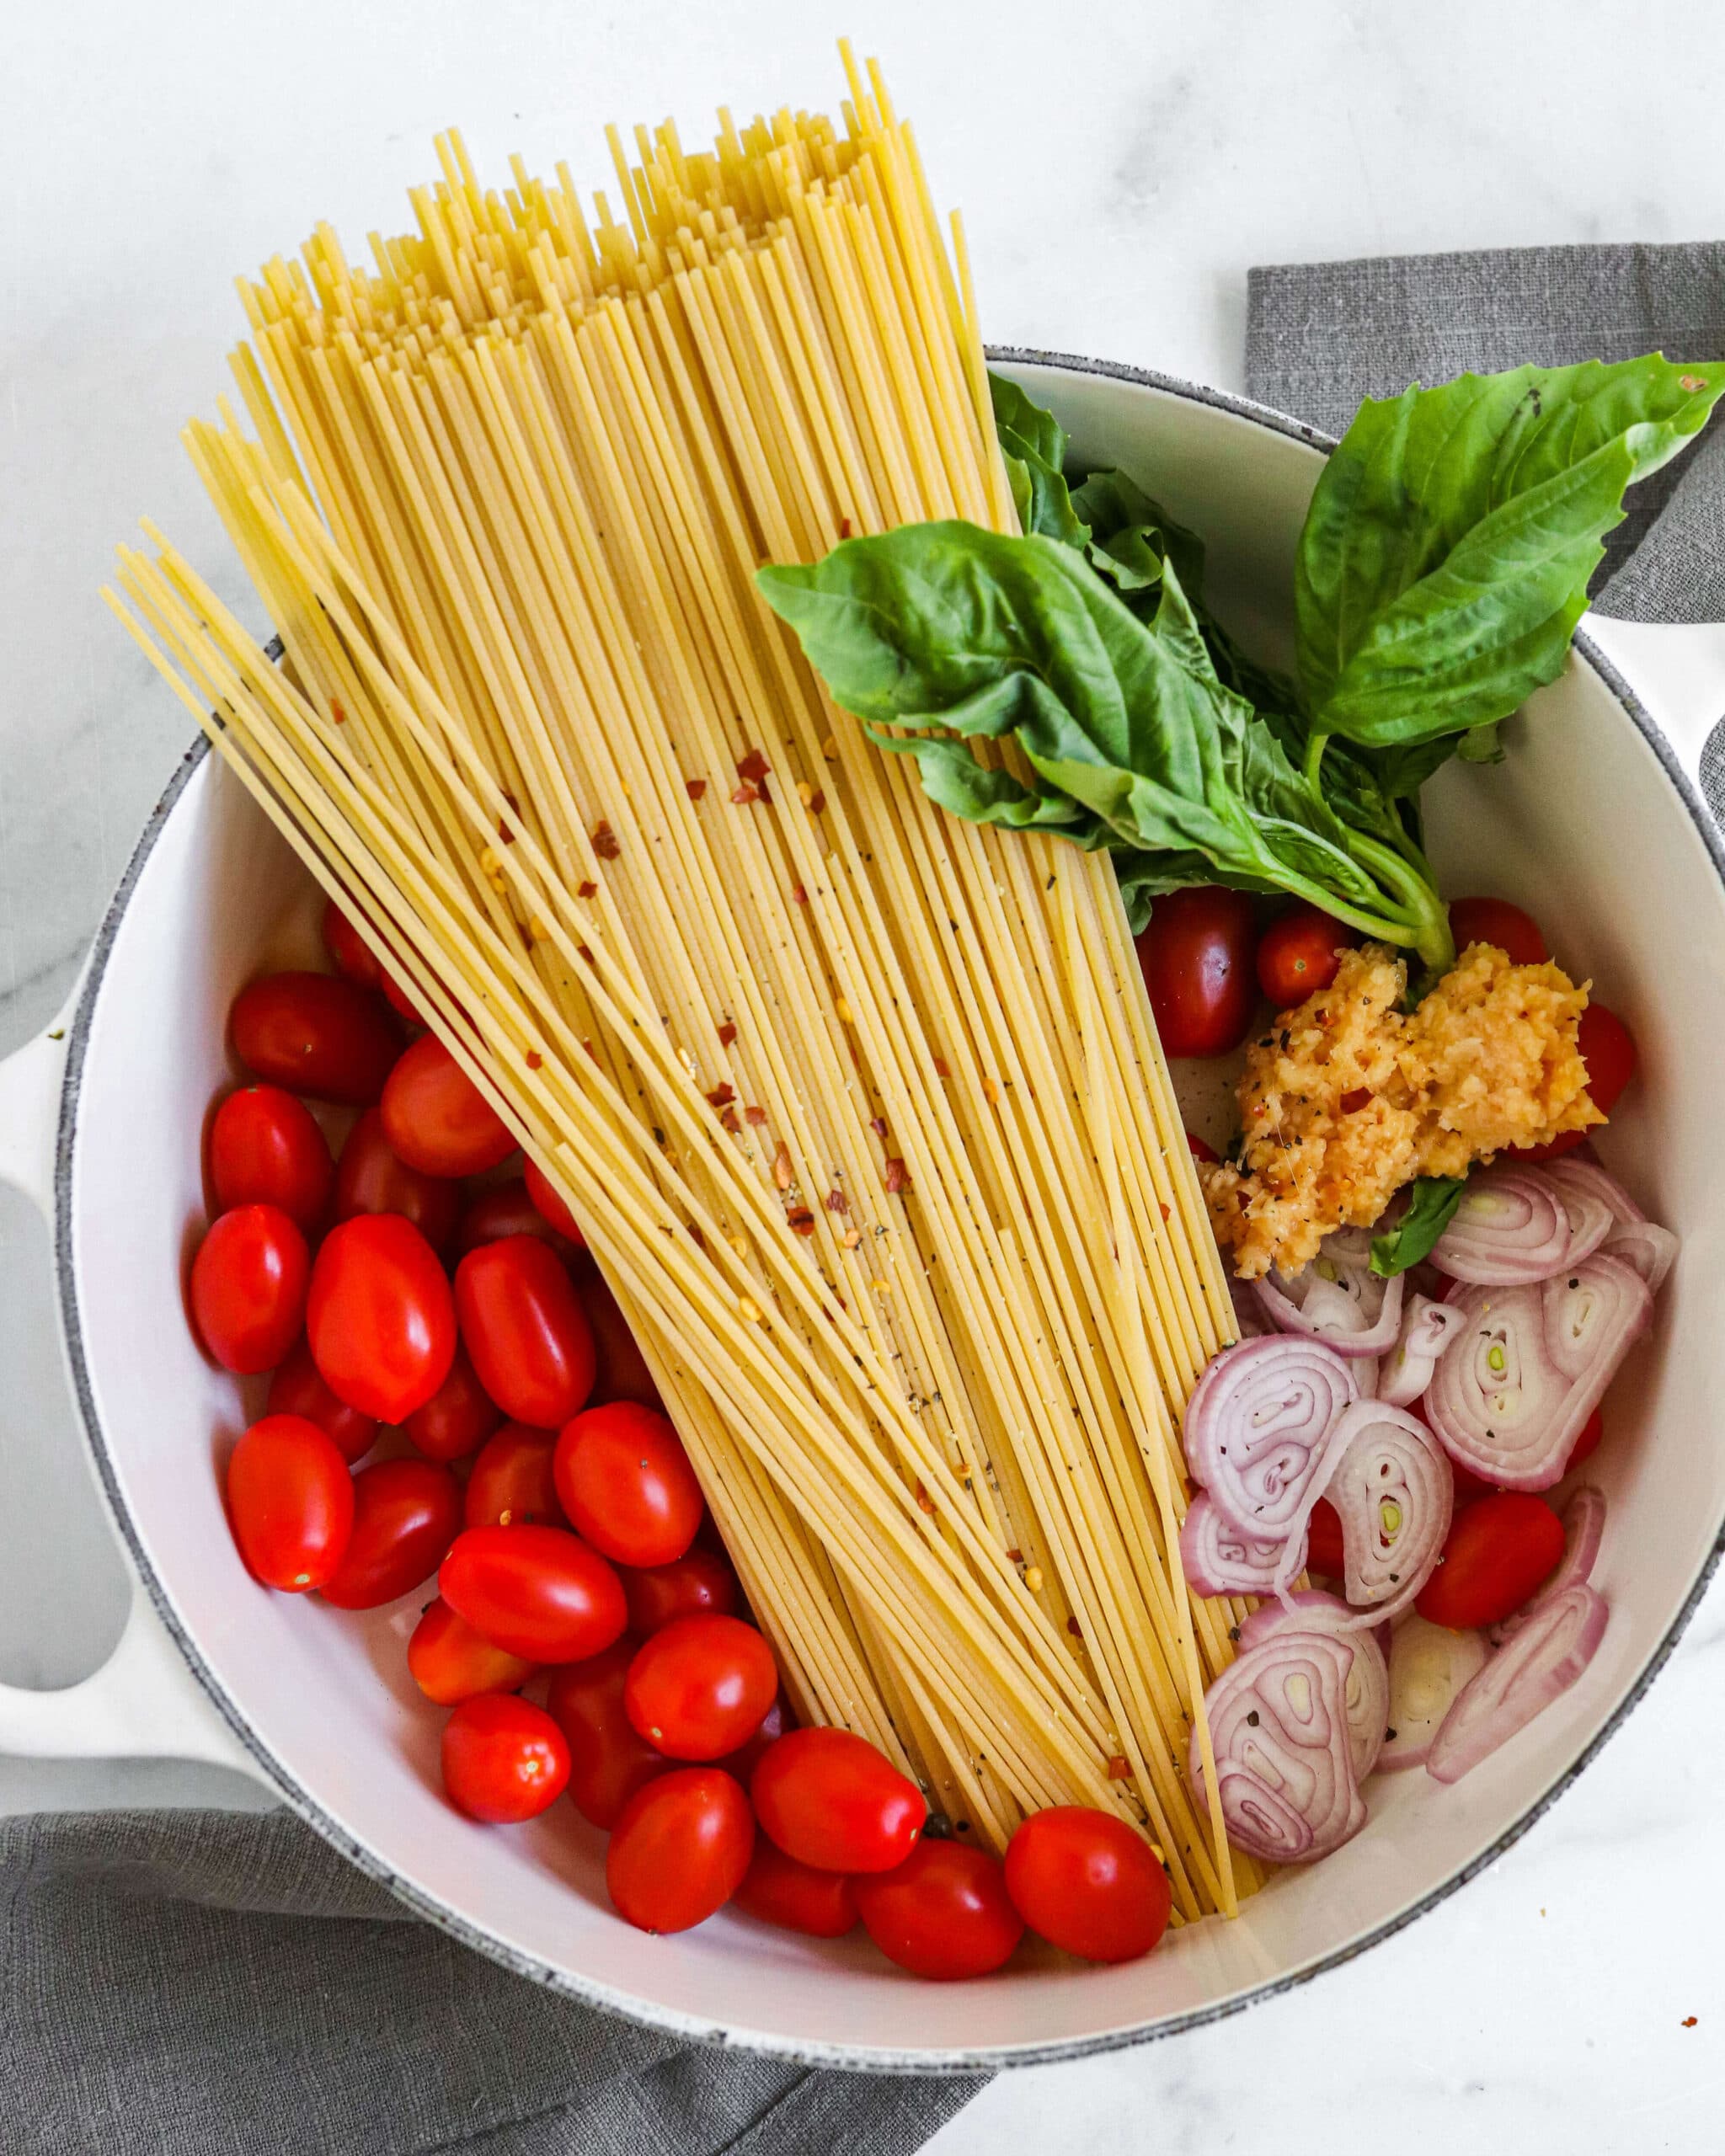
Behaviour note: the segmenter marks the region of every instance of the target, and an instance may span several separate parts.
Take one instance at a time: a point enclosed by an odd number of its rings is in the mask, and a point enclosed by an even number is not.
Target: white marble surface
[[[641,0],[628,9],[537,0],[302,0],[291,12],[236,0],[77,0],[9,17],[0,93],[8,192],[0,270],[0,1050],[50,1016],[186,729],[94,601],[113,542],[149,512],[206,559],[221,556],[175,430],[218,392],[239,316],[228,280],[326,215],[352,234],[396,218],[437,125],[458,119],[482,162],[565,156],[595,180],[601,123],[675,112],[691,133],[713,104],[834,100],[833,35],[845,28],[884,57],[945,198],[964,205],[991,334],[1236,383],[1249,263],[1467,245],[1715,237],[1725,229],[1725,163],[1713,155],[1725,14],[1690,0],[1450,0],[1440,9],[1355,0],[879,1]],[[1725,1769],[1725,1593],[1717,1590],[1657,1689],[1583,1780],[1512,1855],[1407,1935],[1317,1984],[1195,2036],[999,2082],[937,2139],[941,2156],[1008,2150],[1323,2151],[1386,2130],[1399,2153],[1689,2151],[1719,2147],[1725,1998],[1716,1943],[1725,1904],[1714,1776]],[[20,1200],[0,1196],[0,1681],[63,1684],[93,1666],[119,1630],[124,1590],[58,1385],[44,1234]],[[0,1808],[244,1800],[246,1785],[216,1769],[0,1762]]]

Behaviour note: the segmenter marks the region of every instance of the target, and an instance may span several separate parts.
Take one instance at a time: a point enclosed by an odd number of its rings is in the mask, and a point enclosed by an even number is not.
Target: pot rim
[[[114,945],[140,878],[175,807],[210,749],[202,736],[189,750],[146,823],[94,937],[71,1025],[57,1129],[54,1179],[55,1283],[67,1364],[92,1462],[113,1520],[154,1610],[216,1709],[290,1807],[359,1869],[459,1943],[572,2000],[693,2043],[752,2051],[822,2068],[948,2076],[1080,2060],[1194,2031],[1286,1993],[1357,1958],[1437,1907],[1513,1847],[1583,1773],[1639,1703],[1679,1643],[1725,1551],[1723,1526],[1675,1617],[1628,1690],[1578,1758],[1477,1858],[1379,1925],[1320,1958],[1215,2004],[1151,2022],[1048,2043],[948,2049],[936,2053],[742,2034],[560,1970],[464,1916],[398,1873],[320,1805],[260,1737],[210,1668],[180,1618],[131,1518],[95,1403],[78,1303],[71,1191],[83,1075],[93,1017]],[[1250,399],[1150,369],[1059,352],[1005,346],[987,348],[991,361],[1033,365],[1129,382],[1234,415],[1326,454],[1335,437]],[[1725,839],[1665,738],[1614,665],[1584,632],[1576,635],[1574,650],[1605,685],[1658,758],[1725,885]]]

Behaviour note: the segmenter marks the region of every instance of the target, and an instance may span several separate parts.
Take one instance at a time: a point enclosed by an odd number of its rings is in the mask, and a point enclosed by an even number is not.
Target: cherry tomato
[[[307,1235],[314,1234],[323,1222],[334,1180],[334,1166],[324,1134],[302,1101],[275,1086],[253,1086],[232,1092],[222,1102],[211,1123],[209,1146],[211,1183],[220,1209],[250,1203],[269,1203],[286,1213]]]
[[[687,1552],[701,1521],[704,1505],[700,1487],[674,1427],[666,1417],[631,1402],[622,1401],[578,1413],[563,1426],[557,1443],[555,1471],[558,1498],[571,1523],[601,1551],[617,1563],[639,1566],[667,1566]]]
[[[756,1729],[739,1749],[723,1757],[718,1763],[731,1774],[746,1788],[750,1787],[755,1769],[767,1749],[783,1735],[792,1722],[782,1694],[776,1698]]]
[[[715,1767],[686,1768],[657,1777],[636,1792],[622,1810],[606,1852],[606,1882],[612,1903],[628,1922],[651,1933],[675,1933],[698,1925],[730,1898],[746,1874],[755,1841],[754,1824],[745,1793],[731,1777]]]
[[[407,1652],[409,1671],[421,1691],[435,1704],[451,1707],[481,1694],[515,1691],[535,1673],[536,1665],[490,1645],[440,1598],[426,1607],[409,1640]]]
[[[439,1593],[490,1642],[535,1662],[553,1663],[580,1660],[601,1652],[622,1635],[628,1617],[622,1588],[613,1567],[571,1533],[547,1526],[467,1528],[457,1537],[439,1574]]]
[[[670,1770],[672,1764],[636,1732],[628,1720],[623,1700],[627,1673],[638,1643],[625,1636],[600,1653],[554,1671],[550,1682],[546,1706],[569,1742],[572,1764],[569,1793],[578,1811],[592,1824],[607,1832],[614,1828],[628,1801],[646,1782]]]
[[[1638,1059],[1633,1036],[1618,1016],[1602,1004],[1592,1001],[1580,1017],[1577,1030],[1578,1046],[1588,1069],[1588,1091],[1595,1106],[1608,1117],[1634,1074]],[[1568,1131],[1541,1145],[1512,1148],[1512,1157],[1520,1162],[1535,1164],[1555,1159],[1585,1143],[1589,1131]]]
[[[531,1158],[526,1161],[524,1170],[525,1186],[533,1205],[553,1230],[578,1247],[585,1246],[585,1238],[569,1206]]]
[[[332,898],[327,901],[322,915],[321,930],[324,947],[339,973],[362,988],[374,990],[382,986],[382,971],[378,959],[347,915]]]
[[[379,1110],[369,1107],[356,1121],[342,1149],[336,1177],[334,1219],[339,1222],[364,1214],[397,1214],[412,1222],[441,1257],[447,1249],[461,1211],[462,1193],[457,1182],[423,1174],[400,1161],[388,1145]]]
[[[786,1853],[815,1868],[856,1873],[885,1872],[901,1864],[916,1843],[927,1814],[921,1792],[873,1745],[853,1733],[832,1727],[793,1730],[766,1751],[751,1776],[750,1792],[762,1830]]]
[[[1602,1410],[1596,1406],[1578,1434],[1565,1464],[1565,1473],[1583,1463],[1596,1451],[1603,1438],[1604,1429]]]
[[[763,1835],[756,1838],[749,1868],[734,1897],[738,1907],[757,1919],[814,1937],[834,1938],[850,1933],[859,1919],[852,1881],[843,1874],[815,1870],[787,1855]]]
[[[565,1525],[564,1517],[557,1499],[553,1471],[555,1435],[518,1422],[507,1422],[488,1439],[476,1457],[466,1486],[464,1515],[466,1526]]]
[[[389,1005],[410,1026],[423,1029],[428,1023],[403,977],[392,969],[382,969],[380,985]]]
[[[435,1394],[405,1418],[403,1431],[416,1449],[430,1460],[447,1462],[467,1457],[498,1428],[503,1418],[500,1411],[484,1391],[464,1350],[458,1347],[448,1374]]]
[[[462,1213],[455,1234],[453,1249],[461,1257],[478,1246],[519,1235],[537,1235],[566,1263],[574,1256],[575,1246],[552,1227],[529,1198],[524,1179],[516,1177],[485,1187],[474,1194]]]
[[[593,1338],[595,1354],[595,1377],[589,1404],[599,1406],[627,1400],[663,1413],[662,1400],[641,1349],[608,1283],[595,1269],[576,1277],[576,1289]]]
[[[1458,1630],[1482,1628],[1511,1615],[1546,1582],[1562,1556],[1566,1536],[1560,1519],[1541,1497],[1531,1493],[1501,1492],[1477,1499],[1455,1517],[1438,1566],[1415,1601],[1418,1613],[1430,1622]]]
[[[716,1553],[697,1546],[671,1562],[647,1568],[628,1568],[622,1572],[631,1630],[644,1637],[681,1618],[701,1614],[732,1614],[740,1596],[735,1574],[728,1562]]]
[[[288,972],[262,978],[241,992],[232,1008],[230,1029],[236,1054],[257,1076],[294,1092],[361,1106],[377,1100],[401,1050],[399,1034],[385,1011],[360,986],[342,977],[306,972]]]
[[[325,1600],[348,1610],[371,1609],[392,1602],[417,1588],[435,1572],[460,1529],[460,1492],[447,1468],[419,1459],[397,1458],[360,1469],[353,1477],[355,1507],[353,1533],[341,1565],[323,1588]]]
[[[1256,974],[1261,990],[1279,1011],[1295,1006],[1332,984],[1339,969],[1341,951],[1359,942],[1357,933],[1314,906],[1300,905],[1272,921],[1258,945]]]
[[[950,1839],[924,1839],[894,1870],[859,1876],[855,1881],[856,1901],[866,1930],[887,1957],[915,1975],[943,1982],[986,1975],[1006,1962],[1023,1935],[1023,1923],[1007,1890],[1002,1866],[991,1854]]]
[[[585,1404],[591,1390],[595,1365],[591,1333],[565,1270],[542,1241],[519,1235],[468,1252],[457,1269],[455,1294],[462,1337],[485,1390],[510,1418],[539,1428],[560,1428]]]
[[[1499,1486],[1477,1476],[1462,1464],[1452,1460],[1450,1464],[1455,1486],[1454,1502],[1458,1508],[1493,1492]]]
[[[446,1047],[434,1035],[425,1034],[403,1051],[384,1086],[380,1105],[385,1135],[398,1158],[424,1173],[454,1177],[479,1174],[499,1165],[516,1147],[510,1130]]]
[[[729,1615],[709,1614],[677,1619],[648,1639],[638,1650],[628,1672],[624,1703],[633,1727],[669,1758],[714,1762],[740,1747],[758,1727],[777,1694],[777,1672],[771,1648],[756,1629]]]
[[[1012,1837],[1004,1860],[1004,1882],[1012,1902],[1027,1924],[1052,1944],[1088,1960],[1111,1963],[1136,1959],[1151,1951],[1162,1938],[1170,1916],[1172,1898],[1168,1878],[1146,1839],[1115,1815],[1079,1806],[1060,1806],[1034,1813],[1023,1822]]]
[[[569,1778],[569,1748],[553,1719],[524,1699],[489,1692],[467,1699],[457,1706],[445,1726],[441,1741],[441,1765],[445,1790],[457,1810],[486,1823],[517,1823],[542,1813],[562,1793]]]
[[[293,1593],[322,1587],[334,1576],[349,1545],[356,1511],[353,1481],[341,1454],[323,1430],[300,1416],[273,1413],[252,1424],[239,1438],[228,1465],[226,1486],[228,1513],[234,1539],[248,1571],[265,1585]]]
[[[1342,1577],[1345,1569],[1345,1550],[1340,1517],[1329,1500],[1320,1497],[1316,1502],[1308,1525],[1307,1570],[1335,1577]]]
[[[1258,992],[1252,962],[1257,939],[1254,905],[1248,894],[1217,887],[1196,887],[1159,896],[1154,902],[1151,921],[1137,940],[1138,955],[1162,1046],[1171,1057],[1204,1057],[1223,1054],[1239,1046],[1249,1029]]]
[[[1215,1150],[1205,1140],[1188,1130],[1184,1133],[1188,1150],[1193,1158],[1200,1164],[1218,1165],[1220,1157]]]
[[[270,1370],[286,1357],[299,1334],[306,1311],[309,1260],[305,1237],[289,1215],[274,1205],[251,1203],[222,1214],[210,1227],[197,1250],[191,1268],[190,1299],[197,1330],[209,1352],[222,1367],[240,1375]]]
[[[1477,942],[1502,948],[1514,964],[1535,964],[1547,962],[1551,955],[1541,931],[1530,915],[1508,901],[1489,897],[1467,897],[1452,902],[1449,909],[1450,926],[1458,953]]]
[[[341,1400],[381,1421],[399,1422],[434,1396],[449,1374],[457,1347],[454,1306],[448,1282],[434,1252],[419,1231],[399,1215],[361,1215],[334,1227],[323,1242],[313,1267],[307,1310],[307,1332],[318,1370]]]
[[[317,1424],[331,1438],[350,1467],[360,1459],[375,1444],[378,1426],[377,1420],[342,1402],[318,1371],[307,1342],[300,1340],[272,1375],[267,1401],[268,1413],[299,1416]]]

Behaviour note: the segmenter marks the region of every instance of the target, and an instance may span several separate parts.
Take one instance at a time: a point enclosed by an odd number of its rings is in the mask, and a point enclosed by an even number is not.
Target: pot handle
[[[193,1674],[133,1574],[131,1605],[120,1639],[105,1663],[81,1682],[52,1692],[0,1684],[0,1753],[39,1758],[168,1758],[201,1761],[238,1769],[274,1786],[222,1718]],[[57,1130],[68,1041],[77,990],[61,1017],[0,1064],[0,1178],[32,1199],[52,1230]]]
[[[1725,623],[1688,624],[1645,623],[1589,614],[1582,627],[1626,680],[1637,699],[1664,734],[1684,772],[1700,792],[1701,761],[1706,743],[1725,712]]]

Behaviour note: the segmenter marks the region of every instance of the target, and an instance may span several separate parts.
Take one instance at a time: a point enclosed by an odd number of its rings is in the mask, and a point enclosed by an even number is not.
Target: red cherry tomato
[[[631,1402],[622,1401],[578,1413],[563,1426],[557,1443],[555,1471],[558,1497],[571,1523],[600,1550],[617,1563],[639,1566],[667,1566],[686,1553],[702,1519],[704,1502],[692,1468],[670,1418]]]
[[[336,1445],[314,1422],[291,1414],[270,1414],[250,1426],[239,1439],[228,1464],[226,1488],[229,1518],[237,1545],[249,1572],[266,1586],[293,1593],[322,1587],[334,1576],[348,1546],[356,1511],[353,1481]]]
[[[381,971],[381,986],[388,1004],[409,1026],[423,1029],[428,1022],[404,979],[395,969],[383,968]]]
[[[402,1053],[384,1087],[380,1105],[386,1138],[400,1160],[425,1173],[454,1177],[478,1175],[500,1164],[516,1147],[507,1127],[441,1039],[427,1033]]]
[[[735,1905],[757,1919],[814,1937],[841,1937],[853,1929],[858,1919],[856,1896],[852,1881],[843,1874],[815,1870],[788,1856],[762,1835],[757,1837],[747,1873],[734,1893]]]
[[[273,1205],[251,1203],[224,1213],[210,1226],[192,1262],[190,1296],[197,1330],[209,1352],[222,1367],[240,1375],[270,1370],[285,1358],[298,1337],[305,1315],[310,1264],[305,1237],[287,1214]]]
[[[409,1671],[421,1691],[435,1704],[451,1707],[481,1694],[515,1691],[535,1673],[536,1664],[493,1646],[439,1598],[426,1608],[409,1639],[407,1653]]]
[[[1602,1410],[1596,1406],[1578,1434],[1565,1464],[1565,1473],[1582,1464],[1596,1451],[1603,1438],[1604,1429]]]
[[[364,1214],[397,1214],[416,1226],[441,1257],[447,1249],[461,1211],[462,1191],[457,1181],[421,1174],[399,1160],[389,1147],[379,1110],[369,1107],[356,1121],[344,1145],[338,1166],[334,1217],[339,1222]]]
[[[1477,1476],[1462,1464],[1450,1461],[1455,1488],[1454,1505],[1458,1508],[1492,1492],[1498,1486]]]
[[[1200,1164],[1218,1165],[1220,1156],[1205,1140],[1188,1130],[1184,1133],[1188,1150],[1193,1158]]]
[[[671,1763],[637,1734],[628,1721],[623,1701],[627,1673],[638,1643],[625,1636],[601,1652],[553,1672],[546,1706],[568,1740],[572,1760],[569,1794],[576,1807],[590,1823],[607,1832],[613,1828],[630,1798],[648,1781],[670,1770]]]
[[[1583,1013],[1577,1027],[1577,1044],[1587,1067],[1589,1093],[1595,1106],[1609,1117],[1636,1070],[1638,1058],[1634,1038],[1623,1022],[1606,1006],[1593,1001]],[[1585,1143],[1590,1132],[1569,1130],[1542,1145],[1513,1148],[1511,1157],[1523,1163],[1537,1164],[1557,1158]]]
[[[485,1390],[510,1418],[539,1428],[560,1428],[585,1404],[590,1392],[595,1368],[591,1334],[565,1269],[542,1241],[519,1235],[468,1252],[456,1272],[455,1296],[462,1339]]]
[[[927,1813],[921,1792],[873,1746],[854,1733],[830,1727],[792,1731],[767,1749],[754,1770],[750,1790],[762,1830],[786,1853],[819,1869],[857,1873],[884,1872],[901,1864],[916,1844]]]
[[[269,1203],[286,1213],[308,1236],[318,1230],[328,1209],[334,1177],[334,1166],[324,1134],[302,1101],[275,1086],[253,1086],[231,1093],[221,1104],[211,1123],[209,1148],[211,1183],[220,1209],[252,1203]]]
[[[501,1412],[484,1391],[464,1350],[458,1347],[446,1378],[433,1396],[405,1418],[403,1433],[419,1452],[432,1460],[450,1462],[473,1453],[502,1422]]]
[[[453,1806],[469,1817],[488,1823],[517,1823],[542,1813],[564,1790],[569,1776],[569,1749],[555,1721],[540,1708],[514,1696],[490,1693],[471,1697],[457,1705],[444,1728],[441,1746],[444,1788]]]
[[[1295,1006],[1332,983],[1339,969],[1341,951],[1359,942],[1357,933],[1315,907],[1301,904],[1271,922],[1257,947],[1256,974],[1261,990],[1279,1011]]]
[[[346,1609],[372,1609],[393,1601],[419,1586],[434,1573],[460,1529],[460,1492],[448,1469],[422,1460],[398,1457],[361,1469],[353,1478],[355,1508],[353,1532],[341,1565],[322,1588],[325,1600]]]
[[[679,1619],[654,1634],[640,1646],[628,1672],[624,1704],[636,1732],[670,1758],[714,1762],[740,1747],[757,1728],[777,1695],[778,1678],[772,1650],[758,1630],[731,1616],[710,1614]]]
[[[622,1572],[631,1630],[644,1637],[679,1619],[702,1614],[732,1614],[740,1596],[735,1574],[729,1564],[715,1552],[697,1546],[671,1562],[647,1568],[628,1568]]]
[[[550,1527],[526,1525],[467,1529],[455,1540],[439,1574],[439,1592],[483,1637],[507,1651],[541,1663],[578,1661],[601,1652],[622,1635],[628,1615],[622,1588],[613,1567],[572,1534]]]
[[[1449,909],[1450,926],[1458,953],[1475,943],[1483,943],[1502,948],[1513,963],[1519,965],[1548,962],[1551,953],[1542,932],[1530,915],[1509,901],[1489,897],[1466,897],[1452,902]]]
[[[1166,1929],[1172,1903],[1168,1878],[1146,1838],[1114,1815],[1084,1806],[1060,1806],[1033,1814],[1023,1822],[1012,1837],[1004,1860],[1005,1885],[1014,1907],[1029,1926],[1054,1945],[1092,1961],[1115,1962],[1137,1959],[1155,1948]]]
[[[339,973],[362,988],[374,990],[381,986],[382,976],[379,960],[348,916],[332,898],[325,903],[321,925],[323,945]]]
[[[718,1763],[733,1774],[746,1790],[750,1785],[755,1769],[766,1751],[793,1725],[782,1694],[776,1698],[754,1732],[739,1749],[723,1757]]]
[[[481,1188],[473,1196],[461,1215],[452,1246],[457,1256],[464,1256],[475,1248],[517,1235],[533,1235],[547,1244],[565,1264],[574,1257],[575,1246],[553,1230],[530,1199],[524,1180],[517,1176]]]
[[[361,1106],[377,1100],[401,1050],[399,1034],[384,1009],[353,980],[303,971],[265,976],[243,990],[232,1007],[230,1027],[235,1052],[248,1068],[261,1078],[292,1091]]]
[[[556,1494],[553,1465],[556,1442],[553,1433],[509,1422],[489,1438],[475,1459],[466,1486],[464,1515],[467,1527],[566,1524]]]
[[[675,1933],[698,1925],[730,1898],[746,1874],[756,1838],[747,1799],[734,1780],[718,1768],[697,1766],[665,1774],[637,1791],[623,1809],[606,1852],[606,1882],[612,1903],[628,1922],[651,1933]]]
[[[595,1269],[576,1277],[576,1289],[594,1341],[596,1368],[590,1405],[599,1406],[627,1400],[663,1413],[662,1399],[639,1346],[609,1285]]]
[[[1002,1866],[991,1854],[948,1839],[923,1839],[894,1870],[857,1877],[854,1887],[860,1916],[870,1936],[887,1957],[916,1976],[940,1981],[960,1980],[987,1974],[1004,1964],[1023,1936],[1023,1923],[1007,1890]]]
[[[273,1374],[268,1395],[267,1412],[302,1417],[317,1424],[331,1438],[350,1467],[361,1458],[376,1442],[378,1425],[376,1420],[343,1402],[318,1373],[307,1342],[302,1338]]]
[[[1345,1553],[1341,1520],[1334,1507],[1327,1498],[1317,1499],[1310,1518],[1308,1530],[1307,1570],[1340,1578],[1345,1571]]]
[[[534,1161],[528,1158],[524,1167],[524,1182],[532,1204],[553,1230],[578,1247],[585,1246],[585,1238],[570,1209]]]
[[[1223,1054],[1239,1046],[1249,1029],[1258,995],[1253,961],[1257,937],[1254,905],[1249,895],[1219,887],[1197,887],[1170,893],[1155,899],[1151,922],[1136,941],[1139,958],[1162,1046],[1171,1057],[1204,1057]]]
[[[1477,1499],[1455,1517],[1438,1566],[1417,1598],[1416,1609],[1428,1621],[1456,1630],[1482,1628],[1511,1615],[1546,1582],[1562,1556],[1566,1536],[1560,1519],[1541,1497],[1531,1493],[1501,1492]]]
[[[457,1345],[454,1308],[448,1282],[430,1246],[409,1221],[395,1214],[361,1215],[337,1225],[324,1240],[313,1267],[307,1310],[307,1331],[318,1369],[341,1400],[381,1421],[401,1422],[434,1396],[449,1374]]]

